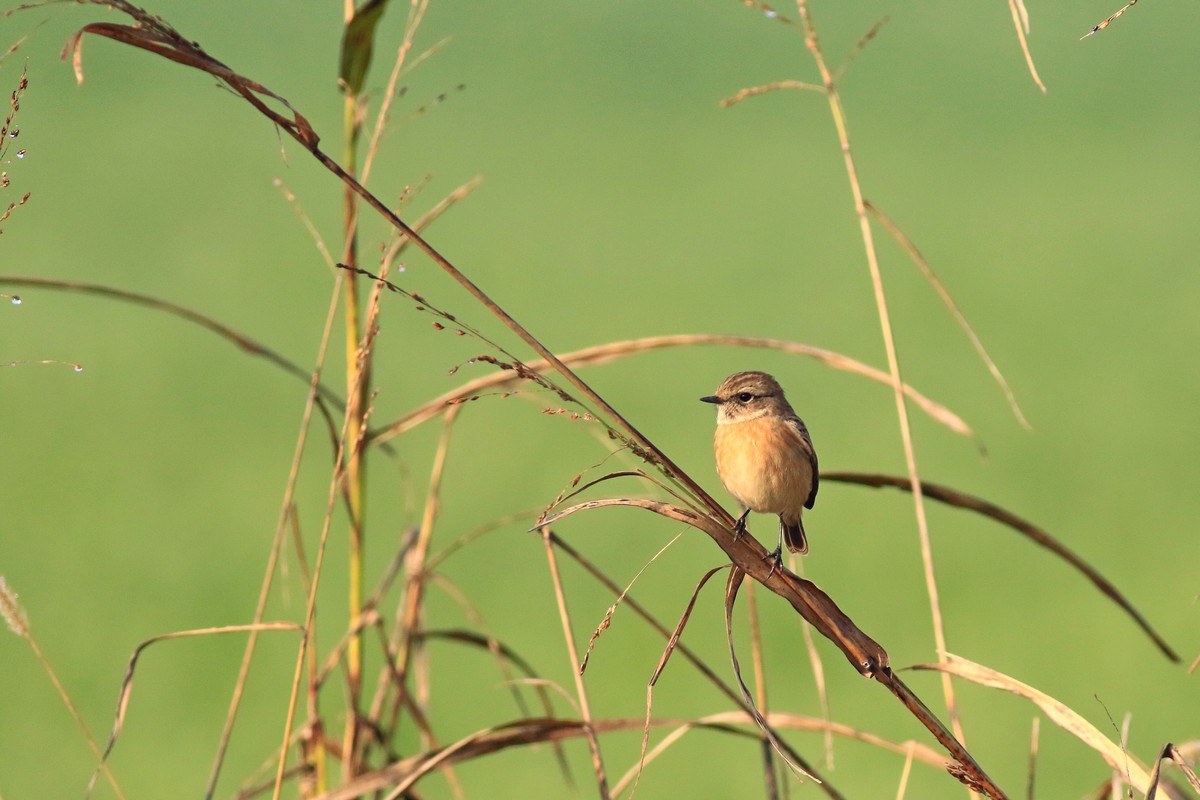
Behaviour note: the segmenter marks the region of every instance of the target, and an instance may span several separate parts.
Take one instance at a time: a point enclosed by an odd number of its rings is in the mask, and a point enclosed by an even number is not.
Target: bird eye
[[[754,395],[748,392],[742,392],[737,395],[738,400],[743,403],[747,403],[751,401],[754,397]]]

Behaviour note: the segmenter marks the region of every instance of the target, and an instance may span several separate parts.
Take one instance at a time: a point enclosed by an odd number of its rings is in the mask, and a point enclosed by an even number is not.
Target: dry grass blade
[[[1003,391],[1012,411],[1022,426],[1028,429],[1032,428],[1017,403],[1014,392],[942,281],[916,246],[892,219],[870,201],[864,201],[867,208],[883,225],[919,268],[926,279],[934,289],[963,332],[968,338],[976,352]]]
[[[775,735],[766,722],[765,716],[769,711],[767,692],[767,681],[759,612],[753,582],[751,582],[746,590],[747,606],[747,616],[749,621],[752,659],[756,697],[756,710],[762,721],[760,728],[760,737],[766,795],[771,800],[779,800],[779,782],[776,772],[771,739]],[[807,624],[802,622],[802,627],[807,629]]]
[[[652,724],[653,690],[668,661],[678,645],[682,633],[691,615],[701,590],[714,575],[728,567],[722,566],[710,570],[703,575],[692,593],[688,603],[668,641],[647,686],[645,721],[639,753],[639,760],[635,770],[631,770],[639,782],[648,758],[649,735]],[[630,778],[628,772],[614,787],[614,796],[619,795]],[[664,743],[660,743],[653,753],[657,753]]]
[[[823,663],[820,653],[815,645],[811,627],[806,621],[802,623],[802,634],[805,650],[808,656],[810,665],[813,671],[813,681],[817,694],[819,706],[823,719],[832,725],[832,717],[828,690]],[[832,770],[834,766],[833,732],[831,728],[826,728],[824,741],[825,758],[824,765],[826,769]]]
[[[1045,94],[1047,90],[1038,73],[1029,48],[1027,38],[1029,27],[1028,13],[1023,4],[1023,0],[1009,0],[1010,9],[1013,19],[1014,25],[1023,55],[1032,78],[1040,90]]]
[[[771,349],[812,358],[827,366],[862,376],[890,387],[890,378],[887,373],[837,352],[784,340],[756,337],[704,334],[683,334],[652,337],[603,344],[560,355],[562,362],[574,368],[598,365],[639,353],[671,348],[708,345]],[[372,442],[384,442],[399,435],[440,414],[447,404],[461,402],[477,396],[482,392],[517,383],[522,377],[508,371],[486,375],[438,397],[417,408],[375,433]],[[905,384],[904,394],[935,421],[960,435],[976,438],[974,431],[958,415]],[[545,359],[528,362],[525,367],[535,372],[543,372],[551,367]]]
[[[1181,661],[1180,657],[1123,595],[1117,588],[1080,557],[1042,529],[993,503],[942,485],[923,481],[920,490],[927,497],[952,506],[974,511],[997,521],[1019,532],[1061,558],[1084,575],[1106,596],[1122,608],[1151,639],[1166,657],[1176,663]],[[907,477],[835,471],[821,474],[822,481],[849,483],[877,488],[888,487],[912,491]]]
[[[114,748],[123,726],[133,687],[133,681],[138,661],[145,650],[152,645],[167,640],[207,635],[264,631],[303,631],[298,624],[287,622],[269,622],[246,625],[225,626],[174,632],[151,637],[138,645],[131,656],[120,690],[114,722],[108,742],[101,757],[101,763],[93,774],[88,786],[89,796],[99,771],[103,768]]]
[[[669,637],[659,662],[652,674],[648,685],[652,687],[656,684],[678,644],[686,625],[689,620],[701,590],[714,575],[728,567],[728,564],[708,570],[702,577],[693,591],[688,603],[675,628]],[[646,717],[649,719],[649,712]]]
[[[590,639],[582,662],[579,666],[580,674],[584,673],[591,655],[594,649],[595,644],[604,631],[610,627],[613,616],[629,594],[633,586],[646,570],[669,548],[679,539],[682,534],[678,534],[659,549],[639,570],[607,610],[602,620],[594,631]]]
[[[261,112],[299,141],[315,148],[320,140],[309,122],[283,98],[255,81],[237,73],[209,55],[195,42],[188,40],[162,20],[123,0],[89,0],[92,4],[106,6],[125,13],[136,20],[137,25],[131,26],[112,23],[95,23],[85,26],[69,39],[62,53],[64,59],[70,54],[78,83],[83,81],[82,58],[83,35],[88,33],[100,36],[159,55],[177,63],[209,73],[253,105]],[[267,100],[279,103],[292,113],[291,119],[267,106]]]
[[[1133,6],[1137,4],[1138,0],[1131,0],[1116,12],[1108,17],[1100,23],[1095,26],[1081,38],[1081,40],[1087,38],[1108,27],[1111,23],[1122,15]]]
[[[876,37],[885,25],[891,21],[885,16],[872,25],[864,35],[859,38],[838,69],[834,77],[835,83],[840,85],[843,77],[852,63]]]
[[[733,95],[722,99],[719,104],[722,107],[730,107],[750,97],[757,96],[780,90],[794,89],[824,93],[825,89],[819,85],[807,82],[792,80],[781,80],[768,84],[741,89]]]
[[[602,800],[612,797],[608,784],[606,772],[600,749],[597,732],[593,725],[587,694],[580,669],[573,669],[576,697],[584,724],[585,734],[592,760],[593,771]],[[553,584],[555,597],[567,651],[573,667],[581,663],[574,640],[574,636],[550,530],[548,526],[542,529],[544,543]]]
[[[1146,800],[1154,800],[1159,786],[1161,765],[1168,759],[1176,763],[1184,773],[1193,789],[1200,793],[1200,778],[1188,763],[1187,759],[1173,743],[1167,743],[1162,749],[1156,761],[1150,777],[1150,787],[1146,795]],[[1173,797],[1174,793],[1171,789],[1166,792]],[[1163,786],[1171,786],[1169,783]]]
[[[1117,774],[1123,774],[1139,792],[1146,793],[1150,785],[1150,775],[1142,765],[1126,753],[1120,745],[1110,740],[1094,725],[1056,699],[1018,680],[990,668],[947,653],[947,660],[940,663],[915,665],[913,669],[932,670],[960,677],[983,686],[1004,690],[1025,698],[1038,706],[1049,719],[1061,728],[1075,736],[1098,753]]]
[[[4,576],[0,576],[0,616],[5,622],[12,633],[23,639],[30,647],[36,659],[70,714],[98,762],[97,773],[102,771],[119,800],[124,800],[125,795],[108,765],[89,727],[30,630],[28,617],[16,593],[8,584]],[[95,772],[89,785],[89,793],[96,779]]]

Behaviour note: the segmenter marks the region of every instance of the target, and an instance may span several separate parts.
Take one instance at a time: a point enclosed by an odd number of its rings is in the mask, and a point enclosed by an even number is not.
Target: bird
[[[717,426],[714,441],[714,449],[717,471],[724,486],[744,510],[734,528],[735,538],[746,531],[745,523],[749,512],[778,514],[780,529],[778,546],[768,556],[774,560],[773,570],[782,565],[782,551],[785,541],[790,552],[805,555],[809,548],[802,520],[802,510],[813,508],[819,485],[818,460],[808,429],[786,399],[782,387],[772,375],[757,370],[732,374],[722,382],[714,395],[699,398],[703,402],[717,405]]]

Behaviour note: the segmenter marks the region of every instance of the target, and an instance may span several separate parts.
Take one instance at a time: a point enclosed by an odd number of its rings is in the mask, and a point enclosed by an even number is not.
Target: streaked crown
[[[756,371],[734,373],[724,380],[718,388],[715,395],[701,398],[703,402],[719,405],[718,423],[740,422],[769,414],[795,415],[784,396],[783,389],[774,377],[764,372]]]

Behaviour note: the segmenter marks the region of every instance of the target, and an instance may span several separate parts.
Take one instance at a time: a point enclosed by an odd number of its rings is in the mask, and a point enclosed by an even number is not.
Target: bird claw
[[[736,542],[741,535],[747,533],[746,521],[749,511],[749,509],[736,519],[733,529],[733,540]]]
[[[769,580],[777,569],[782,569],[782,548],[780,547],[771,552],[770,552],[763,556],[763,560],[772,560],[772,565],[766,579]]]

